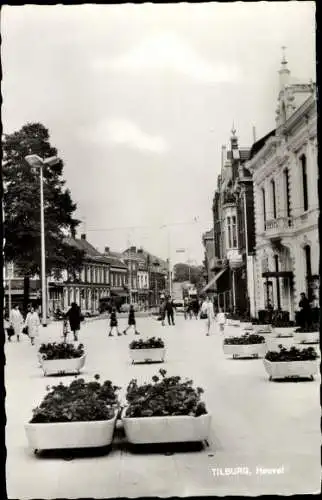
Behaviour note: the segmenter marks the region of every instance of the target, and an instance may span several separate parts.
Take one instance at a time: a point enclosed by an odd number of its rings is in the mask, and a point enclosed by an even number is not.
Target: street
[[[167,345],[165,364],[132,365],[129,360],[128,344],[135,337],[131,331],[127,336],[108,338],[108,319],[84,322],[78,339],[86,346],[87,360],[81,375],[88,380],[98,373],[102,381],[108,379],[123,388],[120,395],[122,400],[128,383],[134,377],[140,382],[149,380],[162,366],[169,375],[179,375],[193,380],[195,385],[204,388],[203,398],[212,417],[209,446],[199,451],[179,450],[173,454],[159,453],[134,453],[117,439],[108,455],[91,457],[87,455],[68,461],[60,456],[36,456],[28,447],[24,427],[31,417],[33,408],[39,404],[46,392],[46,386],[56,384],[61,380],[68,384],[74,377],[44,377],[36,358],[37,348],[30,345],[28,337],[24,336],[20,344],[13,341],[5,344],[6,366],[5,370],[6,400],[7,498],[79,498],[160,496],[227,495],[244,495],[317,493],[320,488],[320,424],[319,379],[307,382],[269,382],[262,360],[234,360],[225,358],[222,348],[222,338],[217,329],[207,338],[204,320],[184,320],[183,316],[176,315],[176,326],[163,326],[154,318],[137,318],[138,329],[144,337],[161,336]],[[40,341],[61,340],[61,323],[53,323],[41,331]],[[231,475],[227,469],[248,468],[249,474],[238,473]],[[268,473],[265,468],[280,469],[281,473]],[[120,319],[120,331],[124,329],[127,319]]]

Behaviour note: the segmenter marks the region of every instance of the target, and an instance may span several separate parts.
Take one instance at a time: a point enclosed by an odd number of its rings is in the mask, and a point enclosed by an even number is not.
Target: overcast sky
[[[49,129],[52,142],[65,162],[64,176],[78,206],[77,216],[85,219],[88,240],[101,250],[106,246],[122,251],[127,244],[140,245],[166,259],[170,247],[172,261],[203,258],[201,233],[211,227],[211,203],[221,165],[221,145],[229,143],[233,121],[241,146],[251,146],[253,125],[259,138],[274,128],[282,45],[287,46],[286,55],[292,75],[303,81],[315,80],[315,7],[313,2],[281,2],[178,4],[47,6],[3,6],[1,19],[3,87],[2,120],[5,134],[17,130],[27,122],[41,122]],[[175,252],[179,248],[187,248],[186,257]]]

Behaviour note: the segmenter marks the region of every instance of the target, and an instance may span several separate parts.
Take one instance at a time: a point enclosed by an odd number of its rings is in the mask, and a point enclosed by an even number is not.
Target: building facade
[[[293,82],[284,57],[279,73],[280,85],[276,115],[276,129],[271,132],[253,145],[247,166],[253,175],[254,189],[256,241],[256,258],[254,268],[255,302],[255,313],[266,308],[288,311],[290,320],[294,320],[301,292],[306,293],[309,299],[319,302],[319,247],[318,224],[319,213],[318,190],[317,129],[316,88],[312,82],[302,84]]]
[[[243,148],[239,147],[235,129],[233,128],[228,151],[223,145],[222,152],[222,164],[221,173],[217,179],[217,187],[214,195],[212,207],[214,230],[204,235],[204,245],[206,250],[208,266],[208,283],[203,291],[214,291],[217,305],[226,311],[230,310],[242,314],[250,313],[250,304],[252,297],[252,291],[248,285],[249,262],[252,257],[255,243],[254,224],[254,209],[252,179],[251,174],[245,165],[249,157],[250,148]]]

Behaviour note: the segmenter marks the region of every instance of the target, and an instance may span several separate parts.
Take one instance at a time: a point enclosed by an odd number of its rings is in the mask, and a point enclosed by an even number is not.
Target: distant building
[[[284,57],[279,73],[280,85],[276,115],[276,128],[253,145],[247,167],[253,173],[255,205],[256,239],[256,261],[254,267],[254,281],[255,297],[254,312],[270,308],[287,311],[291,320],[294,319],[301,292],[305,292],[311,301],[315,296],[315,303],[319,302],[319,240],[318,227],[319,211],[318,188],[317,131],[316,87],[312,82],[302,83],[293,82]]]

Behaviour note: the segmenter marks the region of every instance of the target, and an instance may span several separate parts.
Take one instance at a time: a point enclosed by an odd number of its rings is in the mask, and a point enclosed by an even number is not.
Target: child
[[[126,335],[129,328],[133,327],[136,335],[140,333],[136,330],[136,325],[135,314],[133,305],[131,305],[129,311],[128,321],[128,325],[126,329],[123,332],[124,335]]]
[[[118,323],[116,315],[116,310],[114,306],[112,309],[112,311],[110,317],[110,329],[109,336],[113,336],[112,332],[113,328],[116,328],[117,332],[117,335],[120,336],[121,334],[119,331],[118,327]]]
[[[66,343],[68,333],[69,329],[68,328],[68,320],[65,318],[63,321],[63,334],[64,342]]]
[[[226,322],[226,316],[222,309],[219,309],[219,311],[217,315],[216,319],[219,325],[220,332],[223,333],[224,331],[224,326]]]

